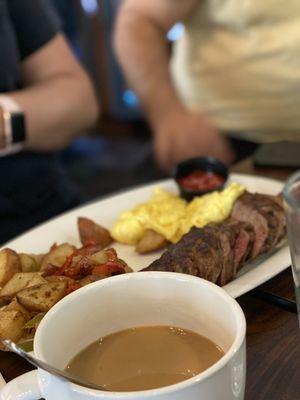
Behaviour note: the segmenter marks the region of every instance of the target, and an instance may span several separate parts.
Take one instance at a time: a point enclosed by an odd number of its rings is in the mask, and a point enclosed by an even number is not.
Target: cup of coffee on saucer
[[[85,381],[101,386],[106,390],[96,390],[74,384],[39,369],[23,375],[10,382],[1,392],[0,399],[37,400],[42,397],[48,400],[66,399],[83,400],[148,400],[200,400],[244,400],[246,363],[245,352],[245,337],[246,325],[244,315],[238,303],[221,288],[200,278],[182,274],[163,272],[139,272],[116,276],[93,283],[67,296],[53,307],[46,315],[39,326],[34,339],[34,352],[36,357],[55,367],[69,372]]]

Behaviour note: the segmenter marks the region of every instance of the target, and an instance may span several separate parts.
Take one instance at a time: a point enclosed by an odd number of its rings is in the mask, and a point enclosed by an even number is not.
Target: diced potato
[[[30,287],[35,286],[41,284],[47,283],[47,280],[40,274],[42,273],[36,273],[29,282],[27,286],[25,287]]]
[[[74,257],[88,257],[98,252],[103,250],[103,246],[102,246],[98,244],[94,245],[95,244],[93,244],[84,246],[83,247],[76,250],[76,256]]]
[[[29,312],[18,302],[17,298],[14,298],[10,303],[10,304],[6,306],[5,311],[16,311],[20,312],[24,315],[26,322],[30,320],[31,316]]]
[[[83,286],[85,286],[91,283],[93,283],[99,280],[106,278],[106,277],[104,274],[103,276],[97,275],[88,275],[80,280],[80,284]]]
[[[94,263],[97,264],[104,264],[108,261],[108,257],[105,251],[106,250],[101,250],[87,257]]]
[[[133,269],[127,265],[127,263],[122,259],[118,258],[118,260],[122,265],[124,269],[124,270],[126,273],[130,273],[133,272]]]
[[[67,243],[64,243],[60,245],[49,251],[44,257],[42,261],[40,270],[42,271],[46,269],[49,263],[55,266],[62,266],[66,260],[66,258],[72,254],[76,249],[75,247]]]
[[[19,256],[16,252],[10,249],[7,248],[0,251],[0,287],[3,287],[11,278],[15,273],[21,271],[21,264]]]
[[[69,282],[74,282],[74,279],[71,278],[66,276],[60,275],[52,275],[48,276],[44,279],[48,282],[62,282],[60,281]]]
[[[24,289],[17,294],[17,298],[20,304],[30,311],[41,312],[46,312],[66,294],[67,283],[62,281],[63,282],[50,282],[36,286]]]
[[[20,253],[19,255],[21,264],[22,272],[34,272],[38,271],[39,268],[37,263],[35,259],[29,255],[24,253]]]
[[[25,288],[34,277],[35,275],[39,275],[39,273],[35,272],[19,272],[14,274],[14,275],[6,284],[2,289],[0,292],[0,298],[7,299],[11,299],[21,290]]]
[[[60,282],[64,282],[66,283],[66,287],[68,288],[75,284],[76,281],[73,279],[69,277],[61,275],[50,275],[45,278],[47,282],[56,282],[54,283]]]
[[[78,226],[80,238],[81,241],[84,246],[88,244],[93,243],[101,246],[104,248],[111,244],[113,240],[108,230],[89,219],[82,217],[78,217]]]
[[[39,271],[41,266],[42,261],[45,256],[45,254],[35,254],[29,253],[31,254],[26,254],[30,257],[34,259],[37,265],[38,269]]]
[[[154,231],[150,229],[146,230],[136,247],[136,251],[141,254],[143,254],[157,250],[158,250],[166,246],[167,242],[165,238],[161,235]]]
[[[7,303],[7,300],[1,299],[0,297],[0,312],[2,308],[5,307],[6,307]]]
[[[44,271],[41,271],[42,276],[45,278],[48,278],[46,277],[51,276],[57,273],[60,269],[60,267],[59,266],[55,266],[50,264],[47,264],[49,265],[42,270]]]
[[[0,312],[0,339],[9,339],[15,342],[19,341],[23,334],[24,328],[26,321],[25,315],[19,311],[11,310],[5,310]]]
[[[126,264],[125,266],[124,264],[124,269],[126,273],[132,273],[133,271],[133,269]]]

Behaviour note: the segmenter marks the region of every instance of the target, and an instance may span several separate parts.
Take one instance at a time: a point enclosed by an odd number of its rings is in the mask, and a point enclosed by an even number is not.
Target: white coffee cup
[[[202,279],[181,274],[162,272],[141,272],[112,277],[89,285],[69,295],[53,307],[44,318],[37,331],[34,342],[34,352],[37,357],[56,367],[63,369],[70,360],[81,350],[102,336],[131,327],[162,325],[176,326],[197,332],[211,339],[225,351],[225,355],[211,367],[194,377],[179,383],[165,387],[146,391],[128,392],[104,392],[88,389],[65,381],[42,370],[33,371],[23,375],[10,382],[0,393],[0,400],[36,400],[43,397],[47,400],[148,400],[240,400],[244,398],[246,363],[245,358],[245,337],[246,325],[244,315],[238,303],[219,287]]]

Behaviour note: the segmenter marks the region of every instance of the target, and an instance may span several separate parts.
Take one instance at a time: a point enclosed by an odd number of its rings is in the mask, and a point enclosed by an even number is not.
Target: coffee
[[[167,326],[153,326],[149,327],[141,327],[123,330],[101,338],[84,349],[72,359],[66,367],[67,371],[90,382],[100,385],[111,391],[136,391],[157,388],[177,383],[190,378],[205,370],[218,361],[224,354],[221,348],[207,338],[190,330]]]

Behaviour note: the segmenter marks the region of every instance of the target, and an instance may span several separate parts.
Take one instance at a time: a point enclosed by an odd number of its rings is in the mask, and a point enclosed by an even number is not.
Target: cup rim
[[[122,392],[104,391],[86,388],[82,386],[69,382],[70,388],[78,393],[91,394],[97,398],[115,399],[124,400],[128,399],[132,400],[143,397],[147,398],[164,394],[169,394],[173,392],[181,390],[200,382],[211,376],[225,366],[241,347],[245,339],[246,331],[246,321],[245,316],[240,306],[235,299],[230,296],[225,290],[213,283],[201,278],[181,273],[156,271],[141,271],[128,274],[124,274],[111,277],[90,284],[70,294],[58,302],[45,316],[39,325],[34,338],[34,351],[37,357],[46,362],[39,347],[40,338],[48,321],[54,314],[59,312],[59,309],[72,302],[78,297],[85,296],[85,292],[114,284],[114,282],[131,279],[135,276],[140,277],[137,279],[148,279],[148,277],[159,279],[173,279],[194,282],[208,287],[219,294],[230,307],[235,317],[237,327],[237,331],[233,343],[223,356],[213,365],[204,371],[191,378],[185,380],[178,383],[158,388],[140,391]]]
[[[297,171],[291,175],[289,177],[285,183],[282,193],[283,193],[283,197],[286,203],[292,208],[298,210],[300,210],[300,205],[292,196],[290,192],[290,188],[298,181],[300,186],[300,172],[299,170]]]

